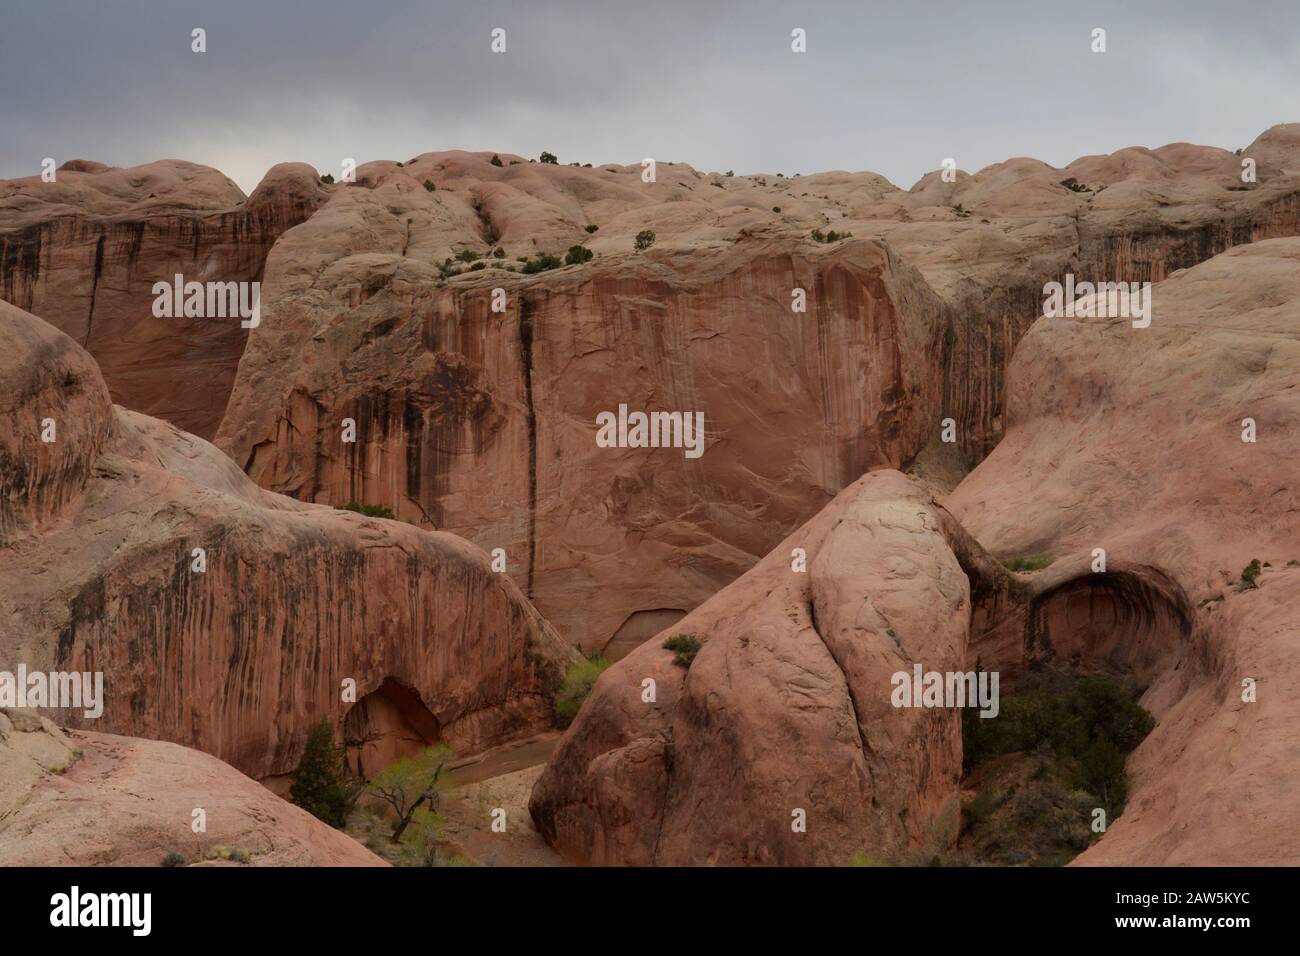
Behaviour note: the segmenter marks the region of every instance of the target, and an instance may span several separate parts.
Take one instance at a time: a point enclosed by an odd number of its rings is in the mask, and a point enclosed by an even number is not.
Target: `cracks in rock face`
[[[500,231],[492,219],[481,199],[475,199],[473,203],[473,210],[479,222],[484,240],[489,246],[495,246],[500,238]]]
[[[82,342],[83,347],[87,347],[90,339],[94,316],[97,287],[101,276],[103,265],[104,248],[106,239],[106,233],[101,233],[97,241],[90,294],[90,299],[85,340]]]
[[[816,613],[815,601],[811,593],[808,593],[806,606],[812,631],[823,645],[831,659],[840,671],[845,683],[845,691],[853,712],[854,726],[864,758],[873,754],[873,750],[868,743],[862,731],[863,723],[862,713],[855,696],[850,678],[844,665],[820,631]],[[868,775],[871,775],[871,765],[867,764]]]
[[[528,443],[529,519],[528,544],[528,567],[525,594],[529,600],[533,600],[534,570],[536,551],[537,460],[537,426],[533,395],[533,324],[532,305],[526,294],[521,293],[520,310],[520,353],[526,405]]]

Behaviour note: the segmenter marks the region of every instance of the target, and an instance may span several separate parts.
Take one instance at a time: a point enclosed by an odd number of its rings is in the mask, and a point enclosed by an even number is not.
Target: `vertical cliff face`
[[[608,251],[586,265],[523,276],[509,250],[483,269],[452,278],[438,258],[450,231],[482,228],[483,216],[502,237],[520,232],[499,192],[474,193],[478,218],[464,223],[456,192],[420,188],[421,167],[367,168],[308,223],[282,240],[268,260],[263,324],[252,335],[217,443],[261,485],[306,501],[380,503],[413,520],[461,534],[488,550],[501,548],[513,579],[567,637],[599,649],[633,616],[655,608],[692,608],[731,579],[865,470],[908,464],[938,428],[942,351],[949,315],[917,275],[879,242],[853,241],[828,246],[753,235],[637,255],[596,231]],[[598,415],[628,411],[703,415],[704,441],[698,449],[597,446]],[[356,424],[355,443],[343,440],[347,420]]]
[[[1153,149],[1130,148],[1108,155],[1082,157],[1060,170],[1030,159],[1013,159],[945,184],[937,173],[928,175],[909,191],[889,194],[848,214],[855,233],[878,235],[920,274],[956,314],[944,357],[943,408],[958,424],[958,442],[973,465],[988,455],[1004,434],[1006,375],[1017,343],[1042,313],[1045,284],[1073,274],[1077,282],[1156,282],[1238,245],[1300,234],[1300,150],[1296,146],[1300,123],[1272,127],[1238,153],[1181,143]],[[1243,181],[1243,161],[1254,160],[1254,177]]]
[[[493,573],[485,553],[450,535],[297,502],[259,490],[217,449],[162,422],[108,405],[105,388],[87,355],[71,340],[34,317],[0,303],[0,316],[19,350],[6,357],[6,393],[28,395],[24,376],[80,362],[81,384],[54,383],[43,390],[65,433],[68,462],[5,450],[2,526],[10,530],[0,555],[0,668],[104,672],[104,715],[96,720],[67,712],[66,723],[168,740],[202,748],[260,779],[290,772],[311,727],[324,716],[341,725],[351,709],[390,680],[410,690],[436,721],[438,739],[469,752],[548,726],[554,687],[573,654],[504,574]],[[33,429],[28,400],[6,410],[3,434],[25,436]],[[60,521],[43,526],[39,520],[61,506]],[[37,463],[28,472],[11,465],[14,461]]]
[[[444,289],[398,290],[398,278],[356,307],[338,291],[322,316],[319,290],[274,300],[265,330],[257,329],[219,441],[260,485],[309,501],[384,503],[407,517],[464,535],[486,549],[502,548],[515,580],[562,631],[591,646],[601,647],[631,615],[648,608],[695,606],[863,471],[910,462],[937,426],[944,314],[913,273],[877,244],[858,243],[830,252],[758,242],[694,259],[689,266],[658,260],[560,271],[535,282],[509,275]],[[683,448],[607,448],[596,444],[598,415],[620,408],[704,415],[701,457]],[[794,289],[806,290],[807,312],[791,310]],[[342,441],[344,420],[356,421],[356,443]],[[504,290],[506,311],[493,312],[493,288]]]
[[[57,171],[55,183],[44,183],[37,177],[0,183],[0,298],[46,319],[81,344],[98,361],[115,402],[160,418],[209,439],[221,418],[248,332],[237,317],[158,317],[153,314],[154,283],[183,275],[186,281],[234,283],[259,281],[267,253],[281,233],[309,217],[328,195],[312,168],[298,163],[274,167],[250,198],[214,169],[169,160],[121,170],[74,160]]]
[[[1239,243],[1296,232],[1300,179],[1290,168],[1287,128],[1278,128],[1246,149],[1260,154],[1257,182],[1243,183],[1239,156],[1185,144],[1084,158],[1060,170],[1032,160],[1012,160],[945,184],[936,173],[905,193],[868,174],[830,173],[782,181],[708,176],[674,164],[648,186],[626,168],[545,168],[512,160],[497,168],[483,154],[428,154],[404,164],[372,163],[307,224],[282,239],[268,261],[265,324],[252,334],[217,442],[261,485],[311,502],[369,501],[504,552],[514,580],[574,639],[596,648],[647,611],[696,606],[867,469],[909,466],[951,417],[965,468],[987,456],[1004,432],[1006,371],[1017,343],[1042,310],[1044,284],[1073,273],[1078,281],[1152,281]],[[704,412],[709,450],[695,461],[668,450],[596,449],[595,415],[622,405],[641,410]],[[596,260],[528,277],[517,262],[574,245],[591,249]],[[659,231],[655,248],[632,254],[632,237],[646,224]],[[822,244],[828,225],[854,236]],[[798,288],[807,294],[807,312],[791,309]],[[356,443],[342,440],[346,420],[357,423]],[[493,289],[505,295],[503,311],[492,311]]]

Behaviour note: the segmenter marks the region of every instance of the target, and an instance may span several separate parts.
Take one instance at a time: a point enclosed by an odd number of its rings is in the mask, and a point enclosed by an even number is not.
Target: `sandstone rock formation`
[[[1293,863],[1300,848],[1292,797],[1300,770],[1295,759],[1299,705],[1286,690],[1300,670],[1295,634],[1300,626],[1300,510],[1290,475],[1300,446],[1300,239],[1277,239],[1235,248],[1156,286],[1151,327],[1135,329],[1129,319],[1040,319],[1018,347],[1008,386],[1009,425],[1003,441],[941,507],[888,470],[863,477],[741,579],[603,674],[536,786],[530,808],[540,831],[568,858],[589,863],[842,863],[855,848],[889,860],[918,859],[950,838],[961,749],[953,711],[894,711],[888,704],[889,674],[919,661],[928,670],[997,669],[1010,687],[1033,666],[1122,675],[1139,683],[1158,725],[1130,759],[1132,791],[1127,809],[1079,863],[1250,865]],[[674,666],[661,640],[679,631],[697,634],[705,643],[688,671]],[[979,545],[1002,558],[1046,552],[1057,560],[1031,577],[1002,572]],[[1242,570],[1254,557],[1269,562],[1253,587],[1241,583]],[[791,832],[789,815],[794,806],[808,810],[807,833]],[[790,551],[807,548],[808,574],[792,573]],[[657,680],[657,703],[642,702],[642,680]],[[1247,418],[1257,426],[1257,442],[1242,441]],[[1257,701],[1243,700],[1246,679],[1255,682]]]
[[[904,192],[871,173],[727,176],[662,162],[650,184],[639,166],[560,166],[458,151],[362,166],[357,182],[324,189],[307,167],[275,170],[263,197],[272,226],[228,225],[240,200],[208,170],[167,162],[144,174],[74,164],[60,174],[66,200],[33,180],[0,186],[0,295],[66,326],[107,361],[116,407],[86,352],[4,305],[0,381],[13,384],[0,431],[0,662],[103,668],[113,676],[107,727],[201,745],[263,780],[285,774],[314,719],[343,716],[338,684],[355,675],[362,699],[341,719],[353,764],[365,770],[435,738],[473,750],[540,727],[568,652],[527,599],[582,645],[636,651],[604,676],[537,785],[532,813],[552,843],[576,862],[843,862],[853,850],[917,860],[952,838],[960,754],[953,716],[890,708],[888,675],[909,665],[995,668],[1013,683],[1036,666],[1111,672],[1140,682],[1160,726],[1133,756],[1130,809],[1080,862],[1278,862],[1296,850],[1283,800],[1292,781],[1293,709],[1268,687],[1290,681],[1297,519],[1286,463],[1295,459],[1295,241],[1300,231],[1300,124],[1272,128],[1238,153],[1186,144],[1084,157],[1063,168],[1017,158],[947,182],[935,172]],[[262,235],[262,252],[227,269],[263,276],[262,323],[243,344],[201,331],[183,348],[211,358],[199,371],[162,339],[169,385],[146,367],[131,398],[131,313],[109,290],[142,288],[135,260],[198,271],[229,228]],[[1081,281],[1157,281],[1154,322],[1040,318],[1044,284],[1069,273]],[[705,449],[597,447],[596,415],[620,407],[705,414]],[[983,461],[942,505],[892,469],[957,475]],[[318,507],[352,500],[385,505],[437,534]],[[684,631],[707,641],[689,670],[672,663],[662,639]],[[1008,574],[993,560],[1045,552],[1057,560],[1032,578]],[[191,407],[165,404],[195,379],[235,384]],[[154,214],[181,218],[135,246],[111,222],[152,222]],[[228,455],[138,412],[189,416]],[[594,260],[536,272],[537,259],[579,244]],[[1250,558],[1269,562],[1255,588],[1234,585]],[[158,211],[140,196],[156,180],[172,190]],[[493,574],[481,549],[503,549],[508,574]],[[1259,703],[1239,703],[1244,678],[1258,679]],[[791,571],[792,548],[808,550],[808,574]],[[189,571],[193,548],[207,549],[207,571]],[[644,677],[657,680],[656,704],[641,702]],[[47,418],[59,426],[58,443],[38,441]],[[956,428],[956,445],[936,441],[945,418]],[[790,830],[792,810],[807,811],[807,832]],[[632,246],[644,228],[658,237],[647,251]],[[1260,440],[1240,441],[1248,417]]]
[[[960,820],[961,739],[957,710],[893,707],[891,676],[897,672],[963,670],[972,609],[970,584],[955,550],[970,547],[917,480],[886,469],[856,481],[739,580],[603,674],[533,791],[529,810],[540,832],[569,859],[591,864],[847,864],[855,849],[892,859],[927,859],[955,840]],[[704,645],[686,669],[660,639],[679,633],[695,635]],[[797,548],[807,554],[807,571],[797,571]],[[645,699],[645,680],[654,680],[655,701]],[[806,831],[793,827],[800,811],[806,816]]]
[[[33,178],[0,185],[0,295],[59,324],[101,360],[115,400],[210,438],[245,353],[217,441],[261,486],[310,502],[378,502],[415,521],[506,552],[509,574],[572,641],[620,651],[728,583],[867,468],[913,466],[952,417],[960,450],[942,468],[961,471],[988,454],[1003,431],[1005,372],[1016,343],[1040,312],[1043,284],[1071,271],[1082,281],[1155,281],[1240,243],[1300,233],[1300,139],[1295,125],[1269,129],[1239,154],[1184,143],[1084,157],[1061,169],[1020,157],[947,181],[936,171],[905,191],[872,173],[728,176],[661,161],[650,184],[639,166],[546,165],[508,154],[451,151],[361,166],[356,183],[324,187],[308,166],[277,167],[248,201],[215,171],[173,161],[122,171],[74,161],[50,185]],[[263,325],[249,334],[230,321],[153,319],[146,311],[156,273],[239,279],[263,275]],[[595,450],[594,413],[629,406],[705,413],[710,451],[689,463],[664,450]],[[578,243],[598,256],[593,262],[522,277],[517,259],[564,252]],[[825,246],[810,241],[812,230],[850,232],[854,238]],[[648,227],[658,238],[648,253],[633,253],[633,236]],[[501,250],[479,272],[455,258]],[[341,442],[342,421],[357,421],[357,443]],[[808,312],[791,310],[794,288],[808,292]],[[508,296],[504,313],[490,309],[495,288]],[[1254,161],[1255,182],[1242,181],[1242,161]]]
[[[989,452],[1002,433],[1005,371],[1017,341],[1042,310],[1042,285],[1072,271],[1082,281],[1154,281],[1239,243],[1300,232],[1300,188],[1292,127],[1275,127],[1243,151],[1257,162],[1255,183],[1242,182],[1242,158],[1225,150],[1181,144],[1083,158],[1060,170],[1028,158],[1010,160],[948,183],[936,172],[904,192],[875,174],[835,172],[793,177],[705,175],[683,164],[659,163],[653,184],[642,181],[642,167],[552,165],[457,151],[367,165],[304,225],[283,237],[267,259],[264,323],[252,333],[217,441],[260,485],[307,501],[369,501],[507,553],[510,574],[564,634],[585,646],[623,648],[652,629],[645,622],[679,617],[734,578],[867,468],[911,466],[952,417],[966,468]],[[661,449],[611,451],[594,447],[595,415],[625,402],[632,408],[704,412],[709,450],[696,462]],[[563,252],[578,243],[596,260],[524,276],[516,260]],[[648,252],[634,253],[633,237],[647,227],[658,237]],[[809,238],[833,229],[854,237],[823,246]],[[356,444],[341,441],[344,419],[357,422]],[[808,312],[792,311],[794,289],[807,291]],[[492,290],[505,291],[505,311],[492,311]]]
[[[508,576],[491,572],[487,555],[455,536],[295,501],[259,489],[214,447],[165,423],[109,404],[103,380],[86,352],[62,332],[34,317],[0,302],[6,345],[0,357],[5,398],[0,425],[0,670],[103,671],[106,709],[98,721],[84,721],[79,711],[60,715],[61,721],[196,746],[261,780],[291,771],[311,726],[325,716],[356,730],[355,751],[399,752],[413,727],[421,744],[442,740],[464,753],[547,726],[554,686],[573,652],[525,600]],[[356,706],[342,698],[346,679],[355,681]],[[50,422],[55,442],[41,441]]]
[[[1300,240],[1273,240],[1237,247],[1155,287],[1152,326],[1138,330],[1122,320],[1042,319],[1021,342],[1010,372],[1008,406],[1012,411],[1005,439],[947,500],[952,511],[982,543],[999,556],[1043,552],[1058,556],[1050,579],[1040,585],[1037,652],[1060,660],[1077,653],[1142,673],[1151,683],[1142,701],[1159,723],[1129,761],[1133,792],[1127,810],[1080,863],[1256,865],[1293,863],[1300,851],[1293,799],[1300,773],[1295,757],[1300,706],[1287,690],[1300,666],[1300,563],[1300,526],[1294,467],[1300,447]],[[1114,576],[1089,572],[1094,548],[1105,548],[1109,562],[1149,570],[1140,577],[1168,594],[1164,604],[1115,586]],[[1241,586],[1242,570],[1255,558],[1269,562],[1253,588]],[[1257,681],[1257,703],[1243,702],[1244,679]],[[1255,422],[1257,441],[1242,441],[1247,417]],[[1115,619],[1134,626],[1115,643]]]
[[[249,198],[215,169],[176,160],[122,169],[73,160],[57,170],[54,182],[44,183],[39,176],[0,182],[0,298],[42,317],[78,341],[98,361],[115,402],[167,421],[210,440],[224,411],[247,334],[237,318],[158,318],[153,313],[153,284],[183,274],[187,281],[250,282],[260,279],[266,254],[281,233],[307,218],[329,195],[312,168],[299,163],[275,166]]]
[[[384,866],[384,862],[352,839],[324,824],[213,757],[172,744],[90,732],[65,732],[35,712],[12,709],[0,712],[0,864],[7,866],[157,866],[170,854],[179,854],[189,864],[277,866]],[[192,829],[195,809],[203,810],[205,828],[199,833]]]
[[[565,636],[600,647],[636,613],[690,609],[744,569],[863,470],[909,460],[928,440],[933,422],[922,411],[937,408],[943,326],[939,302],[878,243],[861,243],[837,250],[757,241],[675,263],[624,256],[534,281],[505,272],[440,289],[432,266],[388,253],[393,275],[367,297],[352,285],[375,275],[374,256],[351,256],[326,268],[327,281],[313,278],[318,266],[288,260],[296,249],[320,258],[380,215],[362,211],[339,223],[331,205],[277,246],[267,271],[268,313],[241,367],[240,382],[218,440],[259,484],[307,501],[383,503],[406,517],[465,536],[489,551],[500,547],[519,585]],[[605,448],[595,442],[597,415],[620,407],[704,415],[704,455],[689,458],[684,448]],[[351,200],[365,210],[406,201],[394,183]],[[810,292],[807,315],[790,311],[792,285]],[[502,315],[491,310],[493,288],[503,288],[511,306]],[[356,442],[344,443],[344,419],[356,421]],[[435,202],[420,188],[410,201]]]

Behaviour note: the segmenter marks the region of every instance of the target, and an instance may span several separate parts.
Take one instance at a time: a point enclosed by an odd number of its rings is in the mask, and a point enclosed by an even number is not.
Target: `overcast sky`
[[[1240,148],[1271,124],[1300,120],[1300,10],[1294,2],[994,2],[810,2],[460,0],[454,3],[407,0],[0,0],[0,178],[39,174],[42,157],[92,159],[120,166],[176,157],[218,167],[250,192],[271,164],[296,159],[338,176],[341,158],[405,160],[421,152],[447,148],[557,154],[561,162],[685,161],[705,171],[810,173],[829,169],[874,170],[906,188],[950,155],[968,172],[1012,156],[1030,155],[1060,166],[1081,155],[1181,141]],[[207,30],[207,53],[191,53],[191,29]],[[507,53],[490,52],[491,30],[506,30]],[[1107,53],[1091,53],[1091,31],[1107,30]],[[807,32],[807,53],[791,52],[791,29]]]

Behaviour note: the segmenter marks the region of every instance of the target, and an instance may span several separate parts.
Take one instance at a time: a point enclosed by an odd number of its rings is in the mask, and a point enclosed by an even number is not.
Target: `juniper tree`
[[[355,801],[354,791],[344,766],[343,753],[334,743],[333,734],[327,719],[322,719],[309,736],[305,750],[293,773],[290,794],[294,803],[334,828],[342,828]]]

